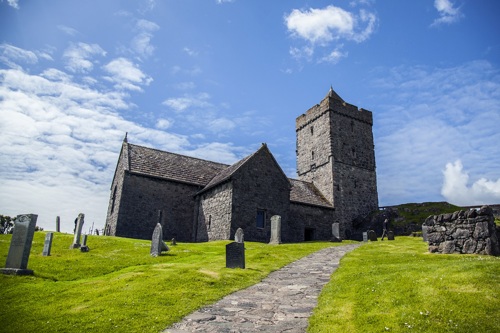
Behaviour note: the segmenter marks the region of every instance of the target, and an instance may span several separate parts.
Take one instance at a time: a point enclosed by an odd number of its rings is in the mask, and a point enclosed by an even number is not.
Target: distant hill
[[[380,207],[380,210],[369,215],[363,218],[358,218],[353,224],[355,231],[351,238],[361,240],[362,238],[362,232],[369,230],[375,230],[378,235],[382,235],[382,223],[387,218],[391,221],[390,228],[394,231],[396,235],[409,235],[413,232],[417,231],[421,231],[422,224],[428,216],[454,212],[461,210],[466,210],[475,208],[479,208],[482,206],[470,206],[462,207],[451,204],[447,202],[426,202],[422,203],[408,203],[399,205]],[[495,217],[500,220],[500,205],[489,205],[493,210]]]

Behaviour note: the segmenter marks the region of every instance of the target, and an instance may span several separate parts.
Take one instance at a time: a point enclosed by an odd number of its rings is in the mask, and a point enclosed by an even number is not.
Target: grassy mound
[[[0,275],[0,297],[2,308],[0,319],[2,332],[146,332],[159,332],[201,306],[210,304],[228,294],[258,282],[272,271],[317,250],[334,245],[327,242],[315,242],[274,246],[260,243],[245,242],[247,269],[225,269],[225,241],[192,244],[180,243],[162,256],[154,258],[149,255],[150,241],[89,235],[87,243],[91,251],[87,253],[69,249],[73,239],[72,235],[58,233],[54,235],[51,257],[42,256],[45,233],[36,231],[28,266],[35,272],[35,276],[27,277]],[[0,235],[0,264],[4,265],[12,235]]]
[[[500,325],[500,257],[454,254],[450,255],[428,254],[427,245],[421,238],[405,237],[397,237],[395,241],[389,241],[369,243],[347,254],[342,260],[338,269],[320,295],[319,304],[310,320],[309,333],[328,332],[498,332]]]

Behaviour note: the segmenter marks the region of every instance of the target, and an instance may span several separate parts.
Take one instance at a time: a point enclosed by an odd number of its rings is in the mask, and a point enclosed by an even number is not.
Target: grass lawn
[[[397,237],[395,241],[380,241],[366,244],[345,256],[330,282],[323,290],[320,296],[319,304],[310,320],[309,333],[326,332],[475,332],[500,332],[500,257],[473,255],[448,255],[427,253],[427,245],[421,238],[405,237]]]
[[[274,246],[260,243],[246,242],[246,269],[225,269],[225,241],[192,244],[180,243],[162,256],[154,258],[149,255],[151,241],[99,236],[88,236],[89,253],[69,249],[74,236],[60,233],[54,234],[51,256],[47,257],[42,256],[45,232],[36,232],[28,265],[35,272],[34,276],[28,277],[0,275],[0,332],[159,332],[201,306],[210,304],[228,294],[258,282],[272,271],[317,250],[337,244],[326,242],[312,242]],[[0,235],[0,266],[4,267],[12,235]]]

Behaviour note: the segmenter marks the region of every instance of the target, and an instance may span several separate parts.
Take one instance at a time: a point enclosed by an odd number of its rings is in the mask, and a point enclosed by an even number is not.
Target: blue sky
[[[81,212],[86,214],[86,227],[103,227],[109,198],[109,190],[122,140],[128,131],[128,142],[231,164],[255,151],[265,141],[285,172],[295,178],[295,118],[320,101],[332,87],[346,102],[373,111],[379,198],[380,206],[411,202],[446,201],[461,205],[500,203],[500,2],[495,0],[347,1],[181,0],[177,1],[46,1],[0,0],[0,189],[0,214],[15,216],[24,213],[39,214],[38,224],[48,230],[54,230],[56,216],[61,216],[64,231],[71,231],[74,218]]]

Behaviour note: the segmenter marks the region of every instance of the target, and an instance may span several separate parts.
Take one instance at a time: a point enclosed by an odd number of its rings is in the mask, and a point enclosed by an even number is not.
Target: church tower
[[[297,172],[300,180],[311,182],[321,191],[324,196],[335,208],[336,222],[340,222],[340,229],[345,238],[350,238],[353,219],[359,216],[365,216],[371,212],[378,209],[378,199],[373,135],[372,130],[373,123],[372,112],[357,107],[347,103],[331,88],[323,100],[296,119]]]

